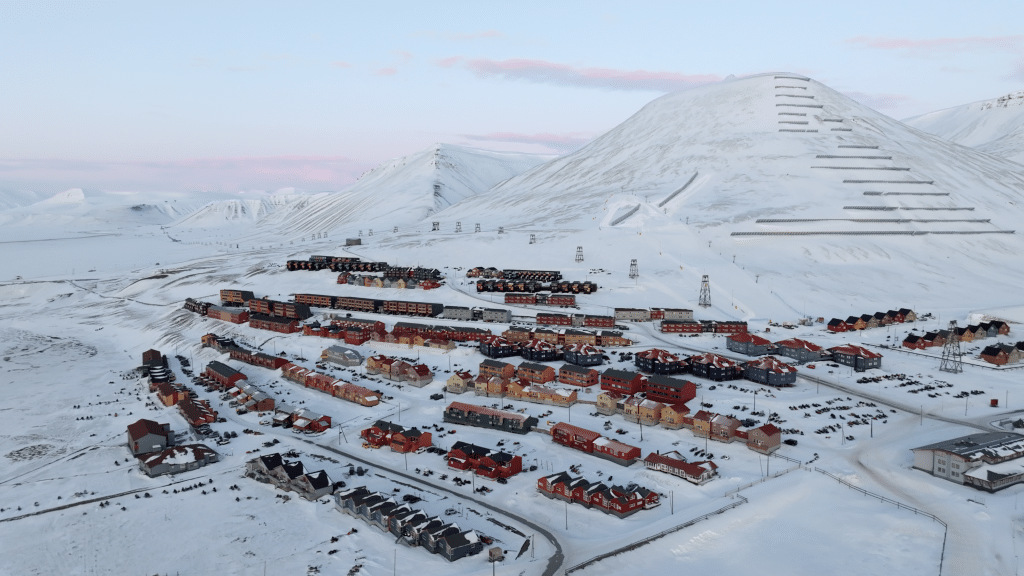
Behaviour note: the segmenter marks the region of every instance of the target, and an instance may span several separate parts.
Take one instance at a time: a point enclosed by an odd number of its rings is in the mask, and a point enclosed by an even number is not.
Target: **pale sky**
[[[1024,2],[721,2],[288,2],[154,2],[0,1],[0,188],[53,192],[73,187],[119,190],[338,190],[381,162],[442,142],[492,149],[562,154],[611,128],[660,95],[736,75],[780,70],[806,74],[896,119],[997,96],[1024,88]]]

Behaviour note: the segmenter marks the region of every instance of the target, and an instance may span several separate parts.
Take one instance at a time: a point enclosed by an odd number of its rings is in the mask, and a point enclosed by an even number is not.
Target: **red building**
[[[693,320],[665,320],[660,323],[659,329],[662,333],[703,333],[703,327],[700,322]]]
[[[388,446],[394,451],[403,453],[414,452],[431,446],[432,442],[431,433],[418,430],[417,428],[408,428],[382,420],[378,420],[370,427],[361,431],[360,436],[372,447],[377,448]]]
[[[446,458],[448,467],[460,470],[472,470],[478,475],[493,479],[510,477],[522,472],[522,460],[520,456],[489,449],[460,441],[455,443]]]
[[[646,379],[643,375],[635,372],[612,369],[608,369],[602,373],[600,378],[601,384],[601,389],[614,392],[628,396],[644,391]]]
[[[278,332],[283,333],[294,333],[299,332],[301,328],[298,320],[279,316],[272,316],[253,313],[249,319],[249,326],[253,328]]]
[[[538,313],[536,320],[537,325],[551,325],[572,326],[572,320],[571,316],[560,314]]]
[[[696,397],[696,384],[689,381],[656,374],[647,378],[646,385],[647,399],[668,404],[685,403]]]
[[[241,380],[247,380],[247,377],[242,373],[218,361],[212,361],[207,366],[203,374],[203,376],[212,380],[218,384],[221,389],[227,389],[233,387]]]
[[[594,449],[594,441],[601,437],[601,434],[562,422],[553,425],[550,432],[554,442],[588,453],[593,453]]]
[[[559,370],[559,382],[565,384],[586,387],[592,386],[598,384],[600,375],[598,371],[592,368],[570,364],[564,364]]]
[[[249,318],[249,311],[242,308],[234,308],[214,306],[210,306],[207,310],[208,317],[237,324],[246,323]]]
[[[230,351],[230,358],[254,365],[276,370],[289,363],[287,359],[257,352],[253,353],[248,350],[237,348]]]
[[[747,323],[740,321],[721,321],[715,322],[714,327],[715,333],[722,334],[731,334],[744,333],[748,331]]]
[[[538,479],[538,490],[547,497],[574,503],[579,503],[622,518],[633,514],[640,510],[656,507],[659,503],[658,493],[639,487],[624,488],[616,485],[608,486],[599,482],[591,482],[582,477],[572,478],[566,471]]]
[[[828,323],[827,328],[828,330],[836,333],[849,331],[851,329],[849,325],[844,321],[838,318],[834,318]]]

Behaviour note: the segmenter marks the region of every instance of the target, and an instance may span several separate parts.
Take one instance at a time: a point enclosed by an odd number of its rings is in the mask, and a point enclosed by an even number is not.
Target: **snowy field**
[[[762,77],[662,99],[565,161],[440,145],[386,163],[344,193],[250,197],[108,194],[74,189],[43,201],[26,195],[0,199],[0,415],[0,574],[445,574],[549,575],[744,499],[748,502],[630,552],[589,565],[581,574],[708,570],[718,574],[936,574],[941,560],[944,574],[1012,574],[1018,570],[1019,485],[989,495],[912,470],[912,448],[1009,423],[1024,413],[1021,369],[993,369],[976,358],[990,339],[965,346],[965,372],[940,373],[938,352],[899,349],[904,336],[995,317],[1011,323],[1007,344],[1024,339],[1019,234],[922,236],[741,238],[729,234],[754,229],[754,216],[834,217],[844,202],[867,202],[861,193],[809,165],[844,139],[887,146],[897,159],[959,194],[995,227],[1015,225],[1013,209],[999,203],[1018,196],[1023,177],[1008,163],[910,130],[816,83],[808,85],[827,109],[810,119],[823,131],[807,138],[778,133],[773,78]],[[687,431],[639,426],[581,404],[568,409],[442,391],[451,370],[477,371],[483,356],[467,345],[449,353],[368,343],[359,353],[403,356],[432,366],[436,380],[422,388],[397,385],[356,369],[331,368],[331,375],[382,392],[384,402],[370,409],[298,387],[276,371],[238,363],[199,343],[211,332],[310,367],[332,340],[272,333],[198,316],[181,308],[186,297],[216,302],[220,288],[238,288],[283,301],[304,292],[509,308],[525,318],[544,308],[504,305],[499,294],[478,294],[464,270],[476,266],[560,270],[566,279],[597,282],[598,293],[578,296],[578,313],[608,314],[616,307],[692,307],[699,320],[747,320],[751,331],[775,341],[798,336],[824,347],[853,342],[883,353],[883,368],[862,375],[824,361],[801,367],[797,386],[779,390],[740,381],[717,383],[696,378],[698,406],[761,425],[774,413],[785,437],[799,442],[766,459],[739,443],[707,442]],[[161,406],[134,371],[150,347],[165,353],[180,382],[188,383],[182,359],[198,372],[214,359],[230,364],[278,400],[332,416],[333,429],[311,437],[268,426],[259,414],[237,415],[220,395],[195,388],[227,420],[212,427],[238,436],[217,449],[221,461],[193,472],[150,479],[141,473],[126,446],[125,426],[142,417],[169,423],[183,443],[195,439],[177,410]],[[506,551],[506,560],[493,568],[482,554],[450,564],[336,510],[328,499],[309,503],[241,476],[246,461],[263,454],[290,452],[338,482],[421,499],[416,506],[486,535]],[[539,418],[542,428],[563,420],[650,451],[678,451],[689,458],[711,457],[720,475],[701,487],[636,464],[628,468],[554,444],[543,432],[519,436],[442,423],[443,408],[452,400],[513,409]],[[360,447],[358,432],[379,419],[429,429],[435,445],[445,449],[462,440],[519,454],[529,470],[499,484],[449,470],[439,454],[403,455]],[[589,480],[638,485],[661,493],[661,506],[621,519],[548,499],[536,492],[537,479],[573,466]],[[441,269],[447,284],[430,292],[339,286],[334,272],[288,272],[283,264],[317,253]],[[625,333],[635,344],[607,351],[606,368],[633,368],[622,354],[659,347],[680,355],[726,350],[724,337],[663,335],[650,324],[631,323]],[[915,324],[833,335],[820,324],[782,328],[802,317],[840,318],[907,307],[926,317]],[[942,524],[843,486],[815,468],[943,519]],[[698,113],[697,104],[709,107],[707,122],[690,124],[682,138],[657,119]],[[666,151],[648,154],[643,134],[654,124]],[[712,307],[697,307],[701,275],[710,274]],[[781,181],[789,182],[775,210],[762,209]],[[696,170],[693,188],[658,204]],[[840,116],[854,133],[824,131]],[[393,325],[408,318],[355,313]],[[616,173],[581,169],[615,161]],[[426,323],[482,326],[471,322],[421,320]],[[580,390],[580,400],[595,400],[598,390]],[[364,245],[345,248],[342,240],[358,236]],[[528,536],[533,549],[515,558]],[[640,278],[627,275],[635,257]],[[488,324],[495,334],[509,325]]]

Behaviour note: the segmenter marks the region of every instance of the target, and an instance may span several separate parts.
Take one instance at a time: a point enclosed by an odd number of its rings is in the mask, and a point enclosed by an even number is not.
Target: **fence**
[[[748,502],[747,499],[742,496],[737,495],[737,500],[714,511],[695,518],[676,526],[628,545],[606,553],[601,554],[571,567],[567,568],[563,573],[566,575],[584,568],[601,560],[626,552],[634,550],[660,538],[688,527],[731,509],[739,506]]]
[[[798,469],[802,467],[802,464],[798,462],[796,466],[791,467],[766,476],[742,486],[738,487],[726,492],[725,496],[730,497],[728,496],[737,495],[741,491],[771,479],[773,479]]]
[[[877,218],[873,219],[867,218],[820,218],[816,219],[806,218],[795,218],[791,219],[758,219],[754,222],[758,224],[767,223],[798,223],[813,222],[840,221],[864,223],[935,223],[939,222],[944,223],[990,223],[990,219],[924,219],[902,218]]]
[[[844,180],[843,183],[861,184],[868,183],[895,184],[925,184],[930,185],[934,184],[934,181],[904,180]]]
[[[897,508],[912,511],[916,514],[925,516],[930,518],[942,525],[944,529],[944,535],[942,549],[940,555],[939,574],[942,575],[942,568],[944,561],[946,542],[948,535],[948,525],[942,520],[934,515],[904,504],[900,502],[863,489],[852,484],[822,469],[815,467],[814,470],[827,476],[850,488],[873,498],[877,498],[881,501],[893,504],[897,506]]]
[[[677,190],[671,194],[658,204],[658,207],[662,207],[673,199],[686,189],[695,179],[699,173],[698,170],[684,185]]]
[[[640,205],[638,204],[635,206],[622,216],[614,220],[609,224],[612,226],[618,225],[620,223],[636,213],[639,209]]]
[[[790,231],[768,232],[732,232],[730,236],[759,236],[763,237],[776,236],[857,236],[880,235],[893,235],[910,236],[936,234],[961,234],[965,235],[978,234],[1015,234],[1015,230],[990,230],[986,231]]]

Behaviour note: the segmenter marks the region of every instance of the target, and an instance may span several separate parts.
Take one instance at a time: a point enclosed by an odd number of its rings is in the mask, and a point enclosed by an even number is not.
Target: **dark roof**
[[[294,462],[284,462],[283,467],[285,474],[291,479],[297,478],[305,473],[304,467],[300,461]]]
[[[472,530],[467,530],[467,531],[449,535],[444,538],[447,545],[453,549],[473,544],[479,541]],[[471,539],[466,535],[472,534],[473,538]]]
[[[603,372],[603,376],[607,376],[624,380],[631,381],[639,375],[637,372],[628,371],[613,369],[608,369]]]
[[[230,377],[240,372],[234,369],[229,366],[218,361],[212,361],[206,365],[208,369],[226,378]]]
[[[518,368],[524,368],[528,370],[539,372],[543,372],[548,366],[541,364],[530,362],[522,362]]]
[[[141,419],[127,426],[127,431],[129,435],[134,441],[144,437],[149,434],[164,436],[170,434],[164,428],[162,424],[146,419]]]
[[[679,389],[683,388],[687,383],[687,381],[663,375],[653,375],[648,377],[648,382],[660,386]]]
[[[272,454],[266,455],[259,457],[263,464],[268,470],[272,470],[279,467],[283,465],[283,459],[279,453]]]
[[[572,364],[563,364],[563,366],[558,370],[563,371],[574,372],[582,374],[587,374],[595,370],[593,368],[574,365]]]
[[[489,454],[491,450],[468,442],[458,441],[453,445],[452,450],[460,450],[469,457],[478,458]]]
[[[1024,442],[1024,435],[1006,432],[988,432],[969,435],[928,445],[911,450],[941,450],[960,455],[968,455],[989,448],[996,448],[1017,442]]]
[[[310,485],[316,490],[328,487],[333,483],[325,471],[322,470],[317,472],[309,473],[305,475]]]

